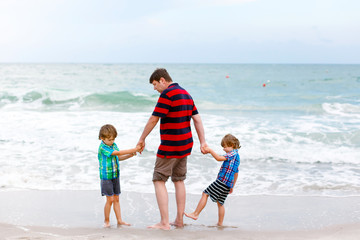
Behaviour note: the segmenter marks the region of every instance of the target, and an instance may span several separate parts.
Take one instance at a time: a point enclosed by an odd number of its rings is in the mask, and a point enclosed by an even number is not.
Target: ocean
[[[1,191],[26,190],[96,190],[100,190],[97,151],[99,145],[98,134],[100,127],[105,124],[112,124],[119,130],[116,142],[121,150],[135,146],[159,96],[148,80],[153,70],[159,67],[165,67],[176,82],[191,94],[203,120],[207,144],[220,154],[224,153],[220,144],[222,137],[228,133],[235,135],[240,141],[242,147],[239,151],[241,159],[238,181],[232,196],[265,195],[331,196],[360,196],[360,65],[330,65],[250,64],[0,64],[0,187]],[[123,192],[153,193],[152,172],[159,140],[159,125],[146,139],[146,148],[143,153],[121,163],[121,187]],[[187,193],[199,194],[215,179],[221,165],[210,156],[201,154],[195,128],[193,127],[194,146],[192,155],[188,158]],[[169,192],[175,192],[170,180],[167,184]]]

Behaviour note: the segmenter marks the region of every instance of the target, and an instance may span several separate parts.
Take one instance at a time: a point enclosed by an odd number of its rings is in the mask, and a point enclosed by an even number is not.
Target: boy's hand
[[[211,149],[207,146],[205,147],[204,148],[204,154],[206,154],[210,153]]]
[[[229,194],[231,194],[233,192],[233,188],[231,188]]]

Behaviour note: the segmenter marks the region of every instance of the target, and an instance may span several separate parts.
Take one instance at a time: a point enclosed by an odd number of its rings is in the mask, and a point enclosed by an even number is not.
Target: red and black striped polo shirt
[[[160,123],[160,127],[161,143],[158,149],[157,156],[161,158],[182,158],[191,154],[193,142],[190,124],[192,116],[198,114],[196,107],[192,98],[186,90],[180,87],[177,83],[173,83],[161,93],[156,106],[152,114],[161,118]]]

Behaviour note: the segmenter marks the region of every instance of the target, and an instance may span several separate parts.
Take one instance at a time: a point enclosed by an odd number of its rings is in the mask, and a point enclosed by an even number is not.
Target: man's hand
[[[204,144],[201,144],[200,149],[203,154],[205,154],[209,153],[208,149],[208,145],[206,143],[202,143]]]
[[[139,140],[139,142],[137,144],[136,148],[139,153],[142,153],[143,149],[144,151],[145,145],[145,141],[143,140]]]

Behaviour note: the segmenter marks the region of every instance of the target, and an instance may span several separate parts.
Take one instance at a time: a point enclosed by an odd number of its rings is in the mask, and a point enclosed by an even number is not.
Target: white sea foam
[[[360,105],[356,105],[347,103],[323,103],[322,106],[325,112],[330,114],[348,117],[355,117],[360,118]]]
[[[239,138],[242,146],[240,150],[241,160],[239,181],[235,195],[246,194],[317,194],[321,193],[338,194],[348,193],[355,194],[359,191],[359,185],[356,180],[359,176],[360,172],[356,164],[360,158],[360,153],[355,146],[341,146],[334,140],[326,139],[326,131],[335,131],[335,126],[324,126],[319,119],[315,121],[308,118],[300,118],[289,120],[285,129],[281,122],[274,123],[269,119],[236,117],[228,118],[224,116],[202,114],[207,142],[217,153],[222,154],[221,139],[226,133],[231,133]],[[116,141],[121,149],[131,148],[136,144],[143,127],[147,121],[149,113],[84,112],[37,112],[3,111],[0,123],[2,127],[0,135],[1,169],[0,185],[2,189],[20,188],[25,189],[99,189],[97,153],[99,142],[97,138],[99,128],[106,123],[114,124],[118,131],[118,137]],[[121,162],[121,182],[123,191],[153,192],[152,179],[152,170],[159,141],[159,130],[158,125],[147,138],[145,152],[129,160]],[[198,138],[194,130],[194,150],[188,162],[188,178],[186,182],[189,193],[199,193],[215,179],[221,165],[210,156],[200,154]],[[321,138],[311,135],[323,131]],[[168,183],[169,191],[174,191],[172,184]]]

